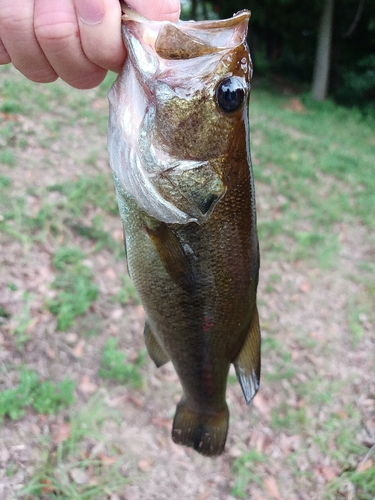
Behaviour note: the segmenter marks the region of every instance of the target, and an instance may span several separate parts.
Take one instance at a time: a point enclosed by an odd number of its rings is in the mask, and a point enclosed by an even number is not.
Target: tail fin
[[[203,455],[210,456],[214,456],[219,455],[223,452],[227,435],[229,419],[229,411],[227,405],[220,413],[211,414],[197,413],[190,410],[182,400],[177,406],[173,424],[172,434],[172,438],[175,443],[194,448],[198,452]]]

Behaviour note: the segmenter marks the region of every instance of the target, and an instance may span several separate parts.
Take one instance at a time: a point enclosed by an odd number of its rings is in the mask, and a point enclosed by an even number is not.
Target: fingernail
[[[98,24],[103,20],[104,16],[104,9],[102,0],[75,0],[76,9],[77,13],[81,21],[87,24]]]

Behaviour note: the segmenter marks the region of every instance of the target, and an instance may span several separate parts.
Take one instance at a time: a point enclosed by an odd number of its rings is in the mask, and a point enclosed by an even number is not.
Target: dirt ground
[[[365,452],[375,443],[374,326],[370,317],[361,316],[362,334],[354,342],[347,311],[367,294],[360,277],[367,278],[364,263],[374,260],[373,243],[365,226],[342,223],[331,229],[339,234],[340,248],[335,267],[323,270],[310,260],[290,262],[283,254],[278,260],[263,254],[259,291],[259,309],[263,339],[261,391],[247,408],[238,384],[230,378],[227,394],[231,417],[227,444],[223,455],[213,459],[202,457],[194,451],[175,445],[170,438],[173,415],[182,391],[171,363],[157,370],[149,358],[141,370],[143,385],[140,390],[98,377],[103,348],[109,337],[116,337],[128,360],[134,360],[143,345],[144,312],[141,306],[131,301],[125,307],[112,300],[121,287],[126,268],[125,259],[106,247],[96,251],[94,242],[66,228],[56,235],[46,227],[41,237],[24,239],[0,233],[0,303],[11,316],[0,325],[1,388],[13,388],[18,379],[20,365],[35,369],[43,379],[62,380],[66,377],[76,382],[75,405],[52,416],[40,415],[29,408],[20,420],[5,419],[0,426],[0,499],[21,498],[20,490],[30,482],[45,457],[50,461],[66,427],[81,412],[103,410],[103,423],[96,435],[83,437],[80,447],[82,453],[119,463],[121,475],[130,481],[116,491],[101,492],[96,498],[136,500],[166,499],[229,500],[242,497],[257,500],[317,500],[325,498],[327,484],[340,478],[345,470],[356,470],[367,457]],[[25,199],[27,214],[37,214],[43,204],[55,204],[61,194],[46,188],[56,183],[76,180],[81,174],[110,176],[107,158],[105,134],[100,135],[96,124],[84,119],[63,124],[56,134],[47,129],[47,122],[57,112],[50,109],[38,115],[17,116],[18,132],[25,135],[32,128],[25,147],[16,149],[16,165],[1,164],[1,174],[12,179],[12,191]],[[86,314],[79,318],[67,332],[57,332],[55,317],[45,306],[54,279],[53,254],[70,239],[69,245],[81,248],[100,291],[98,298]],[[120,218],[92,206],[84,213],[87,224],[99,213],[104,216],[105,229],[115,242],[122,242]],[[273,217],[269,200],[275,196],[272,186],[260,183],[256,186],[259,222]],[[14,326],[25,306],[25,291],[29,293],[29,321],[25,333],[30,338],[19,349],[15,343]],[[95,472],[76,465],[83,474],[70,473],[71,480],[79,485],[94,479]],[[90,106],[106,116],[106,100],[93,91],[88,97]],[[328,498],[357,498],[352,485],[343,481],[340,494]],[[47,487],[41,498],[58,498]],[[89,151],[96,157],[92,163],[85,162]],[[48,145],[42,145],[39,137],[48,137]],[[97,396],[100,403],[92,407],[90,401]],[[255,450],[247,461],[240,458]],[[256,161],[258,151],[255,145],[252,153]]]

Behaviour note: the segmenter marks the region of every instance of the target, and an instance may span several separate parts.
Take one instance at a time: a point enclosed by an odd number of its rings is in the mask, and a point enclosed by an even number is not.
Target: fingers
[[[0,39],[5,50],[15,67],[31,80],[38,82],[49,82],[56,79],[57,75],[43,53],[35,36],[33,27],[34,1],[18,2],[15,7],[14,0],[0,0]],[[1,65],[10,62],[2,49],[0,59]]]
[[[11,59],[4,45],[0,38],[0,65],[2,65],[7,64],[11,62]]]
[[[88,59],[100,67],[118,72],[120,72],[124,63],[125,57],[125,50],[121,36],[121,7],[118,0],[74,0],[79,26],[82,47],[85,54]]]
[[[60,77],[72,86],[83,89],[95,87],[102,81],[108,69],[120,72],[125,59],[125,50],[121,37],[121,10],[119,0],[23,0],[19,2],[12,0],[0,0],[0,65],[12,62],[17,69],[30,79],[37,82],[50,82]],[[178,21],[180,10],[179,0],[128,0],[129,5],[149,19]]]
[[[179,20],[180,10],[180,0],[160,0],[156,1],[144,0],[127,0],[126,3],[139,13],[149,19],[162,21],[164,20],[168,21],[175,22]]]
[[[98,66],[87,58],[82,49],[79,30],[73,0],[35,0],[34,13],[34,27],[35,35],[43,52],[47,58],[50,64],[58,75],[69,84],[80,89],[90,88],[99,84],[103,79],[106,73],[106,70]]]

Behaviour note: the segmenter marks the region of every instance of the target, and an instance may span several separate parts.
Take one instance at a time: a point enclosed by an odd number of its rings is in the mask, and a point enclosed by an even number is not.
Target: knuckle
[[[65,42],[70,39],[79,37],[79,32],[78,27],[75,23],[66,21],[58,23],[52,21],[48,22],[42,22],[42,20],[34,22],[34,30],[37,40],[41,43],[49,42],[54,43]]]
[[[32,18],[29,17],[27,12],[23,11],[22,12],[22,8],[18,9],[18,8],[4,6],[1,11],[0,22],[0,29],[3,34],[13,34],[21,32],[26,31],[28,26],[32,26]]]

